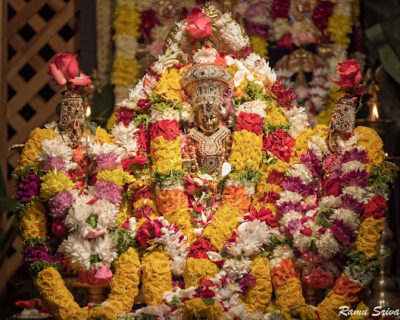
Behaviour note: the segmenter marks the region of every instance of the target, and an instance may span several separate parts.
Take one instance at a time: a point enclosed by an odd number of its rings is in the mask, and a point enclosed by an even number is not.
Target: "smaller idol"
[[[190,166],[189,170],[193,173],[197,172],[200,168],[211,174],[220,172],[223,164],[229,156],[231,144],[231,132],[222,122],[221,108],[223,103],[223,97],[230,85],[231,77],[230,73],[224,68],[218,65],[203,63],[190,68],[185,75],[183,81],[183,86],[196,115],[195,120],[196,126],[188,130],[187,136],[190,159]]]

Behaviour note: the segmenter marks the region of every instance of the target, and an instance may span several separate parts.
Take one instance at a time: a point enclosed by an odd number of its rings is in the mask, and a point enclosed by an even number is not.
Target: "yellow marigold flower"
[[[45,199],[49,199],[55,195],[59,192],[65,190],[71,190],[74,185],[70,178],[62,172],[50,171],[45,176],[41,177],[42,182],[41,187],[40,196]]]
[[[138,275],[140,263],[138,255],[134,248],[129,248],[126,252],[122,253],[113,263],[114,271],[114,275],[111,284],[111,292],[108,298],[109,306],[113,310],[114,314],[118,314],[122,312],[129,312],[131,309],[135,298],[138,293],[139,275]]]
[[[322,302],[317,306],[317,310],[321,320],[338,320],[340,319],[339,312],[339,307],[342,306],[350,306],[346,301],[346,299],[342,296],[337,294],[332,290],[331,290]]]
[[[65,284],[58,271],[52,267],[50,267],[38,273],[38,276],[35,282],[36,287],[45,304],[56,318],[62,320],[75,320],[82,319],[86,309],[80,309],[79,305],[75,302],[73,297],[65,285]]]
[[[260,55],[262,58],[267,59],[268,59],[268,41],[264,38],[260,36],[251,36],[250,39],[254,52]]]
[[[259,136],[252,132],[245,130],[235,131],[232,138],[232,149],[231,154],[229,158],[229,163],[235,166],[236,170],[241,171],[247,168],[251,168],[255,169],[259,168],[260,163],[262,158],[262,135]]]
[[[39,168],[39,162],[37,159],[42,149],[41,145],[42,141],[47,140],[51,140],[57,137],[59,135],[55,131],[48,129],[44,129],[36,128],[30,132],[28,139],[24,146],[18,165],[22,167],[29,165],[32,165]]]
[[[102,181],[109,181],[119,186],[122,186],[128,183],[132,183],[135,179],[134,177],[127,172],[120,168],[119,169],[111,170],[104,170],[98,173],[97,176],[97,180]]]
[[[210,240],[211,244],[219,251],[225,243],[232,235],[232,233],[236,228],[238,224],[238,219],[242,216],[236,207],[225,205],[223,205],[218,208],[213,220],[205,229],[202,236]]]
[[[380,137],[377,132],[373,129],[368,127],[359,126],[354,130],[354,134],[358,134],[361,136],[358,142],[358,146],[363,146],[368,155],[369,165],[367,168],[368,172],[371,164],[379,164],[384,161],[385,155],[383,148],[383,143]]]
[[[113,19],[113,27],[115,31],[114,38],[120,35],[124,34],[129,35],[136,38],[139,36],[139,32],[138,27],[141,23],[140,14],[134,6],[128,4],[124,4],[119,6],[114,10]]]
[[[363,320],[367,318],[370,313],[370,309],[362,300],[357,306],[355,311],[358,311],[359,314],[354,314],[349,317],[348,320]],[[361,310],[363,314],[367,314],[365,315],[360,314],[361,312]]]
[[[189,209],[187,208],[180,208],[182,209],[178,209],[167,212],[163,214],[164,218],[170,223],[172,223],[179,227],[180,231],[185,235],[186,235],[189,243],[191,243],[194,239],[194,226],[192,223],[191,217],[189,213]]]
[[[155,89],[157,93],[164,96],[170,100],[174,102],[183,102],[183,90],[181,86],[182,74],[181,76],[180,70],[174,69],[169,69],[168,71],[163,73]]]
[[[132,205],[130,201],[124,200],[121,203],[118,214],[117,215],[115,219],[116,221],[116,226],[119,227],[126,222],[126,220],[132,217]]]
[[[328,126],[330,122],[332,116],[332,112],[334,107],[336,103],[340,98],[344,96],[343,92],[339,90],[338,86],[333,86],[330,90],[328,96],[326,106],[326,108],[320,112],[317,116],[317,120],[319,124],[323,124]]]
[[[295,303],[297,304],[293,304],[286,307],[281,310],[281,314],[282,320],[290,320],[295,319],[294,316],[298,317],[303,320],[317,320],[317,317],[312,307],[305,303]]]
[[[170,263],[168,254],[164,251],[156,249],[148,253],[143,256],[142,263],[144,266],[142,273],[142,279],[143,283],[142,290],[144,297],[144,301],[149,305],[160,305],[163,300],[163,296],[164,292],[172,289],[172,277],[170,269]]]
[[[150,141],[151,156],[153,164],[153,172],[168,173],[171,169],[180,170],[182,169],[181,144],[181,140],[179,136],[177,139],[169,141],[165,139],[161,135]]]
[[[277,101],[274,101],[269,104],[271,104],[266,110],[266,116],[264,121],[268,124],[277,126],[280,125],[285,125],[289,124],[283,112],[280,108],[277,107],[276,102]]]
[[[319,136],[326,141],[327,141],[328,133],[328,128],[326,125],[318,124],[313,129],[309,128],[303,131],[300,136],[296,139],[296,143],[294,147],[294,151],[297,152],[297,157],[293,157],[291,161],[292,162],[298,162],[300,159],[301,155],[305,154],[308,150],[308,142],[312,140],[312,137],[316,135]]]
[[[113,66],[113,71],[111,77],[111,84],[118,86],[127,87],[132,84],[136,83],[138,79],[140,67],[141,67],[138,62],[135,58],[130,58],[122,56],[118,56],[114,59]]]
[[[244,298],[244,302],[246,303],[246,309],[248,313],[257,312],[266,312],[266,308],[270,301],[271,300],[272,288],[271,278],[269,264],[269,260],[266,258],[257,256],[252,259],[253,260],[251,268],[251,275],[255,277],[256,279],[253,287],[249,290]]]
[[[350,43],[350,39],[348,35],[352,33],[352,19],[343,15],[339,14],[335,14],[329,17],[327,30],[330,34],[330,40],[337,44],[338,44],[347,49],[347,48]]]
[[[26,240],[30,238],[38,238],[45,239],[47,232],[47,225],[46,212],[45,208],[42,203],[38,201],[34,201],[31,205],[23,214],[20,220],[20,228],[23,240]]]
[[[102,142],[105,143],[112,145],[115,143],[112,141],[112,137],[111,135],[107,133],[107,131],[99,126],[96,129],[96,138]]]
[[[291,278],[285,282],[287,283],[275,288],[275,293],[277,300],[277,304],[280,306],[281,310],[289,307],[296,304],[305,302],[304,298],[302,295],[302,286],[301,281],[297,278]]]
[[[369,217],[360,224],[358,233],[357,238],[354,245],[356,250],[364,253],[367,258],[371,258],[378,252],[380,243],[381,234],[384,229],[385,225],[385,218],[375,220],[373,217]]]
[[[152,208],[154,212],[157,212],[156,204],[155,203],[152,199],[146,198],[141,198],[134,202],[133,207],[134,205],[134,210],[136,211],[141,208],[145,206],[148,206]]]
[[[105,320],[117,320],[117,316],[112,309],[108,307],[99,306],[88,310],[88,312],[86,320],[96,320],[100,319]]]
[[[199,286],[201,278],[209,279],[215,276],[218,271],[218,266],[214,263],[207,259],[198,259],[190,257],[185,261],[183,272],[183,276],[186,288],[193,286]]]

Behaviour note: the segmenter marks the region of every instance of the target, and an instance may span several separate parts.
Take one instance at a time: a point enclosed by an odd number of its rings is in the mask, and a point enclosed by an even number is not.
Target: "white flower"
[[[87,225],[86,222],[92,211],[91,207],[88,203],[91,199],[91,197],[87,195],[83,194],[78,197],[76,195],[74,198],[74,202],[68,211],[68,213],[65,218],[63,222],[68,228],[71,231],[75,231],[82,227],[83,225]]]
[[[93,250],[93,254],[97,254],[103,263],[107,265],[108,266],[112,265],[111,264],[117,257],[118,256],[116,248],[112,239],[107,233],[105,236],[99,237],[92,241]]]
[[[73,150],[63,140],[60,136],[58,136],[50,140],[43,140],[41,144],[42,148],[41,152],[38,157],[38,161],[44,161],[50,157],[55,158],[59,158],[63,160],[65,164],[67,170],[76,168],[76,163],[72,162],[72,156]]]
[[[306,129],[310,126],[307,115],[304,108],[302,107],[293,107],[290,109],[285,111],[285,114],[290,126],[288,133],[292,138],[296,138]]]
[[[340,197],[330,196],[326,196],[322,198],[321,197],[320,203],[320,207],[323,208],[323,207],[328,208],[336,207],[340,206],[342,202]]]
[[[349,186],[342,189],[342,191],[343,194],[348,194],[352,196],[358,201],[362,203],[366,203],[368,199],[367,198],[367,191],[364,189],[359,187],[353,186]]]
[[[137,102],[141,99],[147,99],[157,84],[157,80],[152,76],[151,76],[147,73],[137,84],[134,88],[129,90],[129,98],[119,105],[125,106],[132,109],[136,108]]]
[[[329,150],[327,145],[325,141],[320,136],[316,135],[312,137],[311,141],[308,142],[308,147],[312,150],[313,150],[316,155],[319,159],[322,159],[323,156],[329,153]]]
[[[363,163],[356,160],[354,160],[342,164],[342,175],[343,175],[351,171],[355,171],[359,170],[360,171],[365,170],[366,166],[367,165]]]
[[[340,208],[332,210],[335,212],[329,217],[331,221],[332,220],[336,219],[338,220],[342,220],[343,222],[351,227],[356,230],[357,229],[360,222],[359,219],[359,215],[352,211],[347,209],[341,208]]]
[[[172,108],[165,108],[167,109],[161,111],[159,110],[153,109],[151,113],[150,120],[151,123],[154,123],[161,120],[175,120],[179,121],[180,115],[179,116],[179,111]]]
[[[248,38],[244,37],[242,33],[242,30],[237,22],[233,21],[230,13],[224,13],[219,19],[214,22],[214,26],[218,29],[220,33],[223,37],[222,41],[223,41],[234,51],[238,51],[245,47],[249,42]]]
[[[127,128],[122,122],[112,128],[112,133],[114,142],[120,147],[119,152],[121,159],[125,159],[129,157],[135,157],[140,146],[138,141],[134,133],[138,131],[134,122],[130,122]]]
[[[328,259],[335,255],[340,249],[339,243],[336,240],[334,236],[330,230],[328,229],[324,234],[320,234],[315,240],[315,243],[318,249],[318,252],[320,256]]]
[[[288,225],[290,221],[294,221],[302,219],[303,217],[302,213],[295,211],[292,210],[283,215],[280,221],[281,226],[286,226]]]
[[[194,62],[198,64],[203,63],[211,63],[215,61],[218,54],[218,52],[213,48],[203,48],[199,50],[193,55],[193,58]]]
[[[244,103],[237,108],[236,113],[237,117],[241,112],[250,113],[254,113],[260,115],[261,119],[266,117],[266,113],[265,111],[267,107],[266,103],[258,99],[256,100]]]
[[[257,54],[255,53],[251,53],[243,62],[246,67],[260,80],[265,84],[274,82],[278,79],[273,69],[271,69],[268,62]]]
[[[58,251],[62,253],[67,257],[71,264],[71,266],[74,270],[81,271],[89,270],[90,266],[90,256],[92,253],[92,249],[91,245],[89,241],[82,238],[76,233],[71,233],[67,239],[63,241],[59,247]]]
[[[296,248],[302,252],[306,251],[308,249],[310,242],[310,237],[302,234],[298,229],[294,234],[293,237],[293,243]]]
[[[119,211],[119,208],[112,203],[107,200],[103,199],[100,199],[91,205],[91,209],[92,213],[98,217],[97,220],[97,226],[101,229],[106,231],[111,229],[114,226],[115,222],[115,218]]]
[[[311,183],[314,179],[312,172],[308,169],[308,167],[303,164],[292,164],[290,169],[287,170],[286,174],[291,177],[298,177],[307,184]]]
[[[289,191],[283,191],[280,195],[280,199],[275,203],[279,206],[285,202],[289,202],[290,201],[294,203],[300,202],[303,198],[299,193],[297,193]]]
[[[246,305],[244,304],[240,304],[230,308],[226,313],[225,311],[221,319],[224,320],[245,319],[246,317]]]
[[[246,258],[242,258],[241,260],[235,259],[230,259],[226,260],[222,268],[222,270],[226,272],[226,274],[229,274],[230,278],[234,281],[241,278],[250,271],[252,262],[250,259]]]
[[[115,39],[116,56],[123,56],[129,58],[134,58],[138,47],[138,43],[136,38],[132,36],[126,34],[122,34],[118,36]]]
[[[136,234],[137,225],[136,220],[136,218],[135,217],[131,217],[130,219],[129,217],[129,225],[127,229],[131,232],[131,237],[134,238]]]
[[[294,258],[293,250],[292,249],[289,245],[285,244],[286,245],[281,245],[275,248],[271,257],[270,258],[270,269],[281,264],[282,259],[290,259]]]
[[[232,168],[229,162],[224,162],[222,166],[221,175],[222,179],[223,178],[228,175],[231,171]]]
[[[360,135],[358,134],[353,134],[349,139],[345,140],[339,139],[339,145],[341,152],[343,152],[351,150],[355,148],[358,148],[357,145],[359,138],[360,140]]]
[[[181,106],[182,107],[180,115],[182,121],[190,123],[193,123],[194,121],[195,114],[192,107],[189,103],[184,102]]]

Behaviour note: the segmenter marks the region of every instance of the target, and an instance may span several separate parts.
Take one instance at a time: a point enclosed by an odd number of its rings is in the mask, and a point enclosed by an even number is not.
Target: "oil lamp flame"
[[[371,120],[374,121],[378,120],[379,118],[379,114],[378,110],[377,105],[378,104],[374,103],[372,108],[371,115]]]
[[[91,114],[91,107],[89,106],[87,106],[85,112],[86,119],[87,118],[89,118]]]

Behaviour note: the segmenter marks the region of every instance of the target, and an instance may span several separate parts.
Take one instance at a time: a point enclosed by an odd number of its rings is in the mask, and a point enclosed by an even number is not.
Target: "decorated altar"
[[[64,86],[59,120],[32,131],[22,153],[14,175],[18,183],[17,193],[25,261],[45,305],[57,319],[312,319],[330,320],[340,319],[340,307],[368,310],[363,300],[369,283],[379,268],[378,248],[385,223],[385,212],[392,167],[386,162],[381,139],[373,129],[355,125],[355,117],[364,88],[361,84],[360,65],[354,60],[344,60],[336,68],[337,76],[332,80],[342,98],[334,105],[329,125],[313,124],[304,107],[297,106],[294,92],[284,87],[267,61],[254,52],[246,32],[231,16],[208,4],[201,8],[194,8],[186,19],[176,23],[168,35],[163,53],[115,110],[115,125],[108,131],[85,118],[80,90],[92,81],[80,71],[76,56],[66,53],[57,55],[48,72],[60,86]],[[86,298],[98,300],[79,305],[69,289],[87,288]]]

